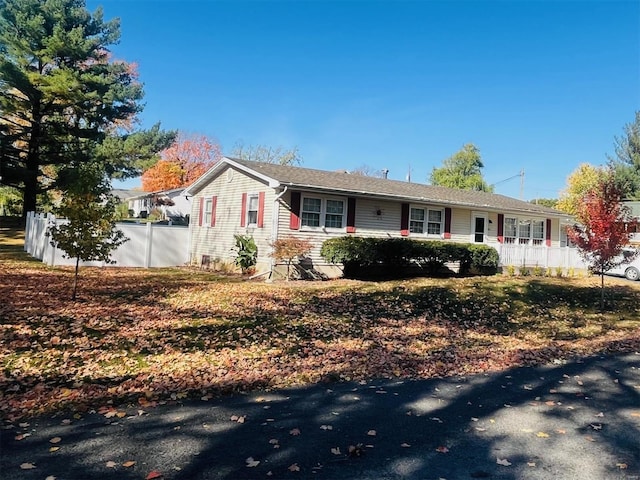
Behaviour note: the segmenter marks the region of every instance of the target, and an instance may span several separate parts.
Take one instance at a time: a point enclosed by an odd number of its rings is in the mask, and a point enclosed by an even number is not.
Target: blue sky
[[[427,183],[431,170],[470,141],[481,150],[485,179],[492,184],[514,176],[524,169],[524,198],[556,197],[570,173],[581,163],[603,164],[613,151],[613,143],[640,108],[640,1],[364,1],[251,1],[93,0],[86,2],[90,11],[102,4],[106,19],[121,18],[122,40],[112,49],[118,58],[137,63],[145,89],[145,109],[140,118],[144,128],[160,121],[163,127],[211,136],[229,153],[236,142],[299,148],[306,167],[324,169],[389,168],[389,178],[404,180],[410,168],[412,181]],[[520,197],[519,177],[498,184],[495,192]],[[136,180],[125,183],[128,188],[140,184]]]

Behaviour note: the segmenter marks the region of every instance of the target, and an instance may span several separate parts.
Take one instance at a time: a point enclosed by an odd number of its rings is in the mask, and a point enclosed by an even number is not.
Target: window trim
[[[409,204],[409,208],[408,225],[409,235],[412,235],[444,239],[446,216],[445,207],[439,207],[432,205]],[[411,228],[411,223],[415,221],[411,216],[413,210],[422,210],[424,213],[424,219],[422,220],[423,226],[423,232],[413,232]],[[440,222],[433,222],[429,220],[429,211],[435,211],[440,212]],[[428,233],[429,229],[429,224],[435,224],[439,225],[439,233]]]
[[[202,225],[208,228],[212,226],[213,204],[213,197],[205,197],[203,204],[203,212]]]
[[[245,226],[248,227],[257,228],[258,224],[258,220],[260,207],[259,193],[247,193],[246,196]],[[256,206],[255,210],[250,210],[251,200],[255,198]],[[250,213],[255,211],[255,222],[250,222]]]
[[[341,197],[321,195],[313,195],[302,193],[300,200],[300,209],[299,214],[300,224],[299,231],[319,231],[346,232],[347,217],[348,211],[348,201],[347,197]],[[341,227],[328,227],[326,224],[327,215],[339,215],[334,213],[327,213],[327,201],[334,201],[341,202],[343,207],[341,225]],[[304,208],[305,199],[311,199],[320,200],[320,212],[310,211],[305,211]],[[305,225],[304,220],[304,213],[311,213],[319,215],[319,225],[315,226]]]
[[[518,216],[505,214],[503,221],[503,240],[504,244],[535,246],[545,246],[547,237],[547,221],[545,218],[524,216]],[[515,236],[509,234],[507,227],[507,220],[515,220]],[[522,222],[528,222],[529,237],[525,237],[521,236],[521,228]],[[542,224],[541,237],[534,237],[535,228],[535,224]]]

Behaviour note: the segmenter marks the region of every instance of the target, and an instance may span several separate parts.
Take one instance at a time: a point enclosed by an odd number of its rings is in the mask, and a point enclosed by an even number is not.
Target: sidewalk
[[[570,363],[469,377],[422,381],[383,380],[364,384],[324,384],[308,388],[237,396],[222,399],[192,400],[151,408],[130,407],[73,416],[65,415],[36,419],[0,430],[0,477],[4,479],[139,479],[152,478],[175,479],[381,479],[392,478],[427,479],[579,479],[583,480],[640,479],[640,353],[609,357],[596,357]]]

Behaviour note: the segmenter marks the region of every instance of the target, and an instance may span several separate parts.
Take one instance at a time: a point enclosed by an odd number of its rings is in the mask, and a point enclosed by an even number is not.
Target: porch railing
[[[512,244],[491,244],[495,247],[499,254],[501,267],[511,265],[516,267],[525,266],[529,267],[560,268],[566,269],[571,268],[586,269],[587,265],[580,256],[576,248],[566,247],[554,247]]]

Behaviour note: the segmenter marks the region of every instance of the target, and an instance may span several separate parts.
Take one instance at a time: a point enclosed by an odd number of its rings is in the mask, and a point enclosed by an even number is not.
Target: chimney
[[[388,177],[389,169],[386,169],[386,168],[382,170],[382,178],[387,179]]]

